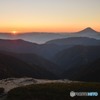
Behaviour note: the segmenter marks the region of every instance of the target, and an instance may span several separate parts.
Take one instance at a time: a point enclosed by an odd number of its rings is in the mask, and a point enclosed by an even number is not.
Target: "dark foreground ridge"
[[[11,90],[11,91],[8,92],[7,99],[5,100],[100,100],[100,96],[94,97],[80,97],[74,96],[76,97],[70,97],[70,93],[71,91],[84,92],[98,91],[96,92],[100,93],[100,84],[94,83],[47,83],[49,84],[45,83],[47,84],[36,84],[23,87],[16,88]]]

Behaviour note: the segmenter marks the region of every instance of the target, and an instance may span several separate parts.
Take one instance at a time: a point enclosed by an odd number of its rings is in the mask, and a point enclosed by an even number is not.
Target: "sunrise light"
[[[12,34],[16,35],[17,33],[17,31],[11,31]]]

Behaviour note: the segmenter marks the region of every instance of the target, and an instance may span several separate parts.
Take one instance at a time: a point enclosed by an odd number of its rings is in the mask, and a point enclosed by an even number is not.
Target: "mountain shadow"
[[[65,78],[65,77],[69,77],[69,79],[74,80],[80,81],[91,82],[100,82],[100,76],[99,78],[100,74],[100,59],[98,59],[93,62],[80,66],[75,66],[75,67],[70,69],[70,70],[64,72],[62,77]]]
[[[57,54],[56,55],[53,59],[54,62],[60,66],[60,69],[57,69],[61,72],[66,71],[66,74],[68,71],[68,75],[67,73],[66,78],[69,78],[70,76],[74,76],[74,74],[72,74],[74,70],[78,71],[79,67],[81,68],[81,66],[92,62],[95,61],[95,60],[100,58],[100,46],[75,46],[73,47],[62,51]]]
[[[0,79],[12,77],[29,77],[38,78],[53,79],[57,78],[54,74],[43,68],[34,64],[30,65],[23,61],[18,59],[19,58],[16,58],[12,56],[0,53]]]

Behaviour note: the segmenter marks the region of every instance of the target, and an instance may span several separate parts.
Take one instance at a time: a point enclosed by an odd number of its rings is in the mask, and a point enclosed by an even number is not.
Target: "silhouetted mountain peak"
[[[97,31],[96,31],[90,27],[88,27],[79,32],[89,33],[87,32],[92,33],[97,33]]]

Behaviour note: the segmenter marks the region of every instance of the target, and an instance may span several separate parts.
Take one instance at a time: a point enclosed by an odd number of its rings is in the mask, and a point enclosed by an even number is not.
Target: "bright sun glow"
[[[15,35],[16,33],[17,35],[17,31],[12,31],[11,33]]]

